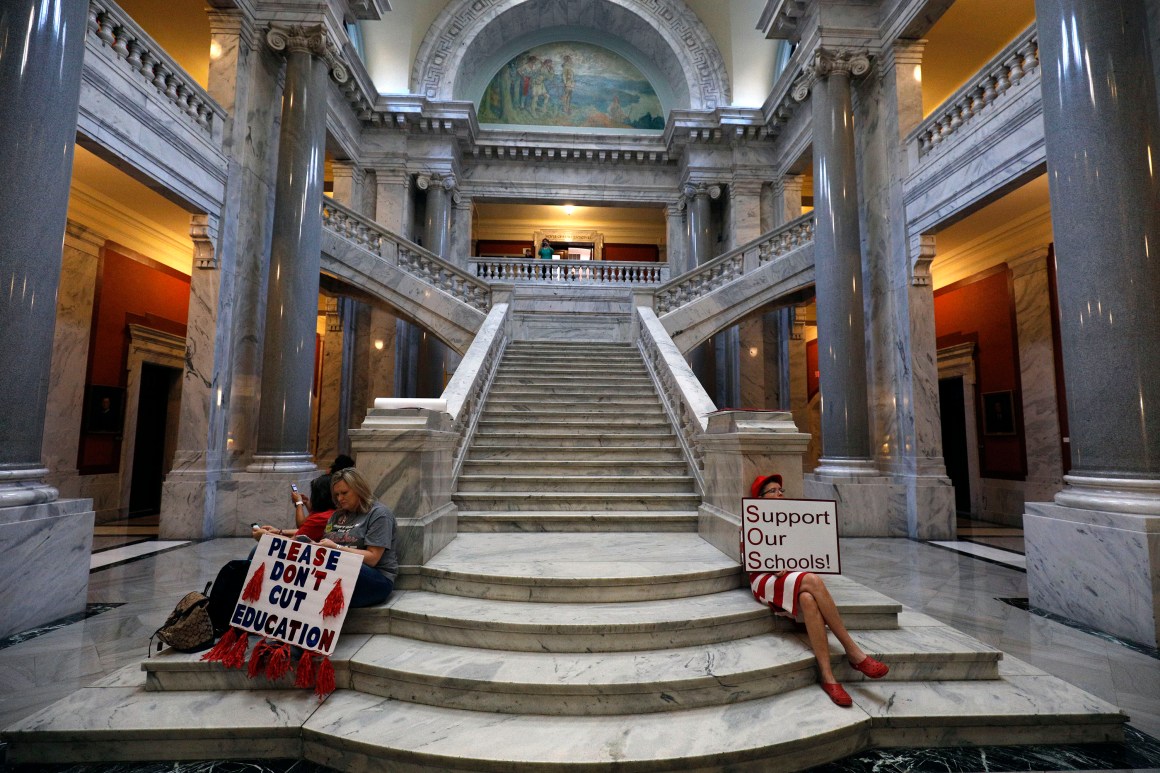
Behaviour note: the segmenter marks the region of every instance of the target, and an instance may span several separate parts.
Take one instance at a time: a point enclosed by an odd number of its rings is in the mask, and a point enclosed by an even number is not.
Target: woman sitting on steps
[[[817,661],[821,689],[840,707],[852,707],[853,700],[833,675],[826,629],[827,625],[843,647],[851,667],[873,679],[881,678],[889,672],[888,666],[867,655],[854,641],[846,629],[833,599],[821,578],[813,573],[784,571],[777,572],[748,572],[752,593],[757,600],[771,607],[776,614],[804,622],[812,650]],[[751,487],[751,498],[784,499],[783,478],[777,474],[757,476]]]

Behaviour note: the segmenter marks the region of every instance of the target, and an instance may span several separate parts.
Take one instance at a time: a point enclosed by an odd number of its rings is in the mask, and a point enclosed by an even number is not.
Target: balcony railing
[[[611,285],[624,286],[659,285],[668,280],[669,270],[667,263],[564,260],[547,261],[528,258],[494,258],[472,257],[468,263],[468,271],[478,278],[490,282],[549,283],[562,283],[578,285]]]
[[[944,144],[953,135],[989,109],[995,103],[1001,101],[1012,87],[1029,77],[1039,78],[1039,52],[1036,25],[1032,24],[1001,52],[980,69],[972,79],[931,113],[907,138],[907,143],[918,142],[918,157],[923,157]]]

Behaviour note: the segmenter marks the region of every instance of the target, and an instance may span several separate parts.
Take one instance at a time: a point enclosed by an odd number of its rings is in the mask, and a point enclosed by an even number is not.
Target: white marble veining
[[[115,563],[126,561],[146,555],[164,551],[190,543],[186,541],[150,540],[134,544],[93,553],[90,559],[90,570],[97,570]]]

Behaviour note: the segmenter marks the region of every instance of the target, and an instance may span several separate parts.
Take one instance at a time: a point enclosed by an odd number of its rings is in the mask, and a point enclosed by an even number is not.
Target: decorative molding
[[[813,60],[804,66],[801,77],[794,83],[791,92],[794,100],[801,103],[808,97],[814,85],[818,80],[835,75],[843,75],[854,78],[865,75],[870,69],[870,58],[867,50],[841,49],[828,49],[819,47],[814,54]]]
[[[191,216],[190,236],[194,243],[193,264],[195,268],[204,270],[217,269],[219,264],[215,249],[218,233],[218,218],[207,214],[195,214]]]
[[[106,195],[74,179],[71,185],[68,212],[69,219],[106,239],[119,243],[187,275],[191,274],[194,245],[189,235],[174,231],[112,200]]]
[[[920,234],[918,238],[918,244],[912,247],[911,274],[911,286],[931,286],[931,265],[937,253],[936,246],[936,237],[932,234]]]
[[[714,200],[718,199],[722,192],[722,187],[720,184],[702,183],[686,183],[681,190],[683,197],[687,201],[699,196],[706,196]]]
[[[276,53],[306,53],[322,59],[326,64],[333,80],[339,84],[346,83],[350,77],[350,69],[342,57],[339,48],[329,36],[323,24],[310,26],[294,25],[285,26],[272,24],[266,34],[267,45]]]

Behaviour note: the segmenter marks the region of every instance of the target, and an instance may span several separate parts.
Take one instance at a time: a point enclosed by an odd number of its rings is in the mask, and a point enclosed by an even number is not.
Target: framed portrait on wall
[[[123,428],[125,388],[96,385],[88,385],[86,389],[84,432],[94,434],[121,434]]]
[[[1014,412],[1013,391],[1009,390],[982,393],[983,423],[983,434],[989,436],[1012,436],[1016,434],[1016,426]]]

